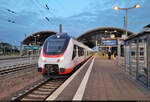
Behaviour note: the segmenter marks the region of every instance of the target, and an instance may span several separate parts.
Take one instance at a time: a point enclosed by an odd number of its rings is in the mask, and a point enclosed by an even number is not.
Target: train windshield
[[[47,42],[47,50],[46,48],[47,52],[62,52],[65,41],[65,39],[51,39],[51,40]]]
[[[68,40],[64,39],[48,39],[45,44],[44,46],[44,50],[45,54],[50,55],[56,55],[60,54],[64,52],[68,44]]]

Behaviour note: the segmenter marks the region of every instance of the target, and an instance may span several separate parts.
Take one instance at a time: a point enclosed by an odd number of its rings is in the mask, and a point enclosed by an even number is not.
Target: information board
[[[31,46],[24,46],[24,49],[27,50],[31,50]]]
[[[24,46],[24,49],[27,50],[39,50],[40,47],[38,46]]]
[[[102,42],[103,46],[112,45],[117,45],[117,40],[103,40]]]

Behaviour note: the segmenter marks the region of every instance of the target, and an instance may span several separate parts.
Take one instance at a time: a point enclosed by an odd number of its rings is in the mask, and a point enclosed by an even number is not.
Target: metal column
[[[131,43],[133,42],[129,42],[129,74],[131,75],[132,74],[131,63]]]
[[[23,52],[23,47],[22,49],[23,45],[21,41],[20,43],[20,56],[22,56]]]
[[[139,40],[137,38],[136,43],[136,78],[138,81],[139,77]]]
[[[148,75],[148,88],[150,88],[150,35],[148,35],[147,38],[147,63]]]

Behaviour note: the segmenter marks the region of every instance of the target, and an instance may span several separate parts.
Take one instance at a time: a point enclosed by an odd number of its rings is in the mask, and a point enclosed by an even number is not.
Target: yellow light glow
[[[114,6],[114,10],[119,10],[120,8],[118,6]]]
[[[135,8],[139,8],[140,6],[141,5],[137,4],[136,3]]]
[[[115,35],[113,34],[112,33],[111,38],[115,38]]]

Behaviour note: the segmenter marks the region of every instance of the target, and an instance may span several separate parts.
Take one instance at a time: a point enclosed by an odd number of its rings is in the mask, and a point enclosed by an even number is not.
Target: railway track
[[[28,73],[33,71],[33,70],[37,69],[37,61],[32,61],[28,62],[21,62],[23,63],[19,62],[21,63],[17,62],[19,63],[14,65],[0,66],[0,81],[4,81],[8,79],[15,78],[13,77],[18,77],[22,75],[28,74]]]
[[[0,58],[0,60],[3,60],[1,61],[6,60],[14,59],[18,59],[23,58],[21,59],[26,58],[30,58],[30,57],[34,58],[38,58],[38,56],[13,56],[11,57],[4,57]]]
[[[13,77],[18,77],[29,73],[35,70],[37,70],[37,65],[35,64],[31,65],[25,66],[24,67],[12,70],[8,71],[7,70],[5,74],[3,71],[0,75],[0,81],[4,81],[8,79],[15,78]]]
[[[66,76],[65,78],[61,78],[45,79],[43,80],[31,87],[25,90],[24,91],[24,92],[18,94],[13,97],[12,97],[11,101],[43,101],[57,89],[67,78]]]
[[[30,65],[26,65],[12,68],[1,70],[0,71],[0,76],[2,76],[10,73],[15,72],[26,69],[30,68],[36,65],[37,64],[32,64]]]

